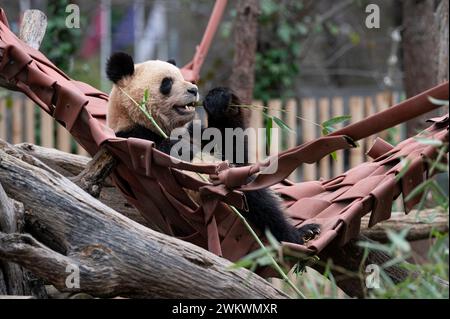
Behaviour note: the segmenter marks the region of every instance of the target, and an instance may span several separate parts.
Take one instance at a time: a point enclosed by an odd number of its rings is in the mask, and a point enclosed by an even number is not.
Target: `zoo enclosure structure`
[[[112,176],[115,184],[129,201],[137,208],[148,221],[152,228],[193,243],[234,262],[259,247],[239,218],[231,212],[227,204],[243,209],[245,202],[242,191],[271,187],[283,197],[286,208],[286,213],[297,227],[310,222],[320,223],[322,230],[321,236],[302,245],[284,243],[285,248],[305,254],[319,254],[329,247],[341,247],[359,234],[361,217],[370,213],[369,227],[389,218],[393,200],[402,194],[406,197],[429,175],[428,160],[436,158],[437,151],[435,146],[424,144],[412,137],[394,146],[378,138],[368,153],[375,160],[363,163],[331,179],[298,183],[293,183],[285,179],[298,167],[306,163],[312,164],[334,151],[355,148],[355,141],[363,139],[438,107],[429,101],[429,97],[446,100],[449,94],[449,86],[447,82],[392,107],[323,137],[311,141],[278,154],[279,170],[273,175],[258,174],[265,166],[265,162],[237,168],[229,167],[227,163],[195,165],[190,163],[173,161],[169,156],[155,149],[151,141],[132,138],[127,139],[117,138],[105,124],[107,95],[88,85],[69,78],[38,51],[25,44],[10,31],[4,14],[0,11],[0,75],[10,88],[22,92],[65,127],[77,141],[93,156],[103,146],[119,160]],[[448,115],[431,120],[431,127],[421,135],[448,143]],[[216,183],[202,181],[185,174],[185,170],[210,175]],[[193,202],[184,190],[189,189],[200,193],[202,200],[200,204]],[[407,212],[421,199],[417,196],[404,203]],[[272,274],[269,269],[259,269],[262,275]],[[253,175],[257,177],[246,185],[247,177]],[[404,157],[410,164],[405,167]]]

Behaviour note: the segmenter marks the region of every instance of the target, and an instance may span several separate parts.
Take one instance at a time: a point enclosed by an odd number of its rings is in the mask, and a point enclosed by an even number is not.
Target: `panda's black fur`
[[[274,236],[277,240],[282,241],[303,244],[305,239],[309,239],[319,234],[320,230],[318,225],[314,224],[309,224],[297,229],[288,222],[284,216],[279,200],[275,194],[269,189],[263,189],[259,190],[245,192],[247,202],[249,210],[241,212],[252,224],[262,231],[268,229]],[[233,107],[233,105],[239,105],[239,99],[227,88],[222,87],[211,90],[206,96],[203,102],[208,118],[209,127],[214,127],[218,129],[223,133],[226,128],[239,128],[246,129],[246,122],[241,108]],[[150,140],[154,142],[157,149],[169,154],[172,147],[177,141],[164,138],[160,135],[152,130],[139,124],[134,123],[132,127],[116,132],[116,136],[126,138],[132,137]],[[123,56],[117,56],[113,55],[107,66],[107,74],[111,81],[117,83],[122,77],[131,76],[130,72],[129,59]],[[165,78],[162,81],[159,89],[163,95],[169,96],[172,85],[170,81]],[[226,159],[235,163],[234,159],[225,158],[226,151],[222,149],[222,160]],[[244,144],[245,150],[244,154],[248,154],[246,140]],[[192,123],[187,127],[192,131]],[[117,63],[117,61],[125,61],[125,63]],[[175,64],[171,60],[170,64]],[[225,134],[221,134],[224,139]],[[141,88],[144,92],[145,87]]]

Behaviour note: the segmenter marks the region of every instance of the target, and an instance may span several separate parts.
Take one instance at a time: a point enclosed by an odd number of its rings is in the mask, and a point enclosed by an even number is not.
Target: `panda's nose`
[[[190,88],[186,91],[189,93],[195,96],[197,96],[198,92],[198,89],[194,87]]]

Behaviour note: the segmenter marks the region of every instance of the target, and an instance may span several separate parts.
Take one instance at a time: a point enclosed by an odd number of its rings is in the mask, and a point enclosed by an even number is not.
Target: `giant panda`
[[[148,90],[149,94],[147,109],[163,131],[169,136],[172,130],[184,127],[188,130],[192,130],[192,124],[195,114],[195,104],[199,99],[199,90],[195,84],[185,81],[180,70],[172,60],[167,62],[156,60],[151,60],[135,65],[132,57],[125,53],[119,52],[113,54],[108,60],[106,70],[108,78],[112,81],[113,85],[108,104],[107,117],[107,125],[115,131],[116,136],[125,138],[132,137],[145,139],[153,141],[157,149],[169,154],[173,145],[177,142],[168,138],[164,138],[132,100],[141,101],[145,91]],[[320,232],[319,226],[315,224],[305,225],[297,229],[286,220],[283,213],[280,199],[270,189],[264,189],[245,192],[248,210],[241,212],[246,219],[261,231],[269,230],[277,240],[287,242],[302,244],[307,240],[317,236]],[[227,128],[241,128],[245,130],[248,122],[242,109],[234,106],[240,104],[238,97],[227,88],[221,87],[212,90],[206,95],[203,101],[203,106],[207,113],[209,127],[214,127],[223,132]]]

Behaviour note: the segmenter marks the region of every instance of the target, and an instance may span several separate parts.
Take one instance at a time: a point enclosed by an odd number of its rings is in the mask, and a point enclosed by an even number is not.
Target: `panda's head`
[[[198,101],[199,97],[197,86],[185,80],[173,61],[167,62],[156,60],[148,61],[135,65],[132,57],[125,53],[115,53],[110,58],[107,64],[107,76],[114,84],[109,98],[107,121],[109,126],[116,132],[126,130],[138,124],[158,132],[151,122],[137,106],[133,100],[139,103],[143,100],[144,92],[148,90],[147,112],[150,112],[160,127],[169,135],[173,129],[180,127],[193,120],[195,113],[194,104]]]

